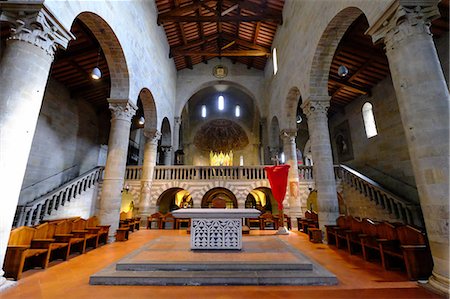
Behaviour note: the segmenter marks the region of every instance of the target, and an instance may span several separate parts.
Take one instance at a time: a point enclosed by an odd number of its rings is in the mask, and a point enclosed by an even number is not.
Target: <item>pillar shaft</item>
[[[142,219],[144,219],[151,214],[150,208],[151,206],[151,195],[150,191],[153,178],[154,168],[156,164],[157,152],[158,141],[162,134],[156,130],[152,132],[146,131],[145,130],[144,134],[146,138],[144,154],[144,160],[142,172],[141,187],[141,195],[139,207],[139,213]]]
[[[172,146],[161,146],[161,152],[163,165],[171,165],[171,160]]]
[[[8,241],[26,168],[28,158],[44,94],[49,72],[57,45],[65,48],[72,35],[56,24],[54,19],[48,12],[36,7],[36,10],[19,13],[20,6],[11,6],[7,3],[0,3],[0,10],[3,20],[9,20],[13,28],[11,36],[8,40],[0,65],[0,171],[2,178],[0,185],[3,195],[2,207],[0,217],[0,286],[5,282],[3,266]]]
[[[132,118],[137,108],[126,100],[120,100],[108,99],[110,108],[112,115],[109,141],[108,144],[108,154],[104,174],[104,178],[100,202],[100,208],[99,217],[101,224],[111,224],[110,235],[114,234],[119,225],[119,217],[122,198],[121,193],[123,185],[126,167],[126,163],[131,123]]]
[[[370,29],[374,41],[383,40],[386,46],[386,53],[389,63],[392,79],[396,94],[418,191],[430,247],[434,262],[433,274],[430,278],[430,284],[441,291],[449,294],[449,140],[449,93],[430,31],[430,22],[439,15],[437,0],[433,3],[428,1],[427,5],[421,5],[423,1],[419,1],[413,6],[402,6],[402,0],[400,4],[381,26]]]
[[[179,149],[180,137],[181,119],[180,117],[175,117],[174,120],[173,140],[172,142],[173,146],[172,157],[172,165],[175,165],[176,163],[175,158],[175,154],[178,149]]]
[[[309,134],[311,142],[311,147],[314,163],[314,178],[317,191],[318,211],[320,229],[324,230],[324,226],[335,224],[339,213],[333,164],[332,154],[328,124],[327,112],[329,105],[329,96],[311,98],[305,102],[303,108],[308,118],[308,122]]]
[[[298,168],[298,164],[296,152],[296,130],[281,130],[281,136],[283,143],[283,150],[285,155],[286,163],[290,166],[289,171],[288,177],[289,213],[291,217],[301,217],[301,206],[299,196],[299,185]]]

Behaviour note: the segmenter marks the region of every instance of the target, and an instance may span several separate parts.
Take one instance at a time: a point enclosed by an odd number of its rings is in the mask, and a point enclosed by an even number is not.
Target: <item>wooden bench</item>
[[[11,231],[10,237],[7,248],[4,264],[5,277],[12,278],[15,280],[19,280],[26,264],[31,267],[40,267],[44,270],[47,266],[49,261],[49,256],[50,252],[48,248],[43,248],[40,240],[33,241],[35,234],[35,230],[34,228],[22,226]]]
[[[337,225],[325,225],[328,244],[337,246],[338,248],[342,247],[339,245],[341,244],[340,240],[345,240],[345,244],[346,242],[346,238],[345,231],[349,230],[350,226],[351,216],[339,216],[336,221]]]
[[[80,218],[78,219],[73,221],[72,224],[72,233],[79,233],[79,234],[84,236],[86,244],[86,247],[90,246],[94,248],[98,248],[99,242],[100,232],[101,228],[97,227],[89,227],[87,220],[83,219],[84,218]]]

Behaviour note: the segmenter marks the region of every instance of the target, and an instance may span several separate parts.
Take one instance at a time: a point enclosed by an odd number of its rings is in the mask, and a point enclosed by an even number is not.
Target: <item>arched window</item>
[[[202,105],[201,110],[201,116],[204,118],[206,118],[207,113],[206,106],[207,105]]]
[[[273,73],[275,76],[278,70],[278,64],[277,53],[277,49],[275,48],[274,47],[272,55],[273,61]]]
[[[377,135],[377,130],[374,116],[373,111],[373,107],[371,103],[367,102],[363,105],[362,110],[362,114],[367,138],[369,138],[373,137]]]

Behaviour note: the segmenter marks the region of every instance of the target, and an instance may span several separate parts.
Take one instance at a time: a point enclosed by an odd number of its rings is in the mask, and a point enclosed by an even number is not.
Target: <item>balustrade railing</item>
[[[390,214],[394,214],[395,218],[402,220],[404,223],[416,225],[423,227],[423,224],[420,206],[417,204],[411,203],[387,190],[374,181],[358,172],[344,165],[336,165],[334,168],[336,178],[341,179],[343,183],[347,184],[361,193],[371,200],[375,202],[376,205],[379,205]]]
[[[265,165],[258,165],[256,166],[155,166],[153,177],[154,180],[266,180],[267,178],[266,173],[264,169]],[[142,166],[128,166],[126,169],[125,180],[140,180],[142,176]],[[299,176],[300,180],[312,180],[312,166],[299,166]]]
[[[102,178],[104,167],[96,167],[90,171],[68,182],[60,187],[45,195],[30,202],[25,205],[20,205],[17,207],[16,216],[12,225],[16,227],[26,225],[30,226],[38,224],[45,216],[53,214],[51,213],[67,203],[79,196],[85,191],[89,189]]]

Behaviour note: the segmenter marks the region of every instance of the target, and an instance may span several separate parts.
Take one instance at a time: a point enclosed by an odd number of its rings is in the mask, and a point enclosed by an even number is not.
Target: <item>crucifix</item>
[[[277,154],[272,158],[271,159],[274,163],[274,165],[278,166],[280,161],[279,156],[278,158],[278,154]]]

